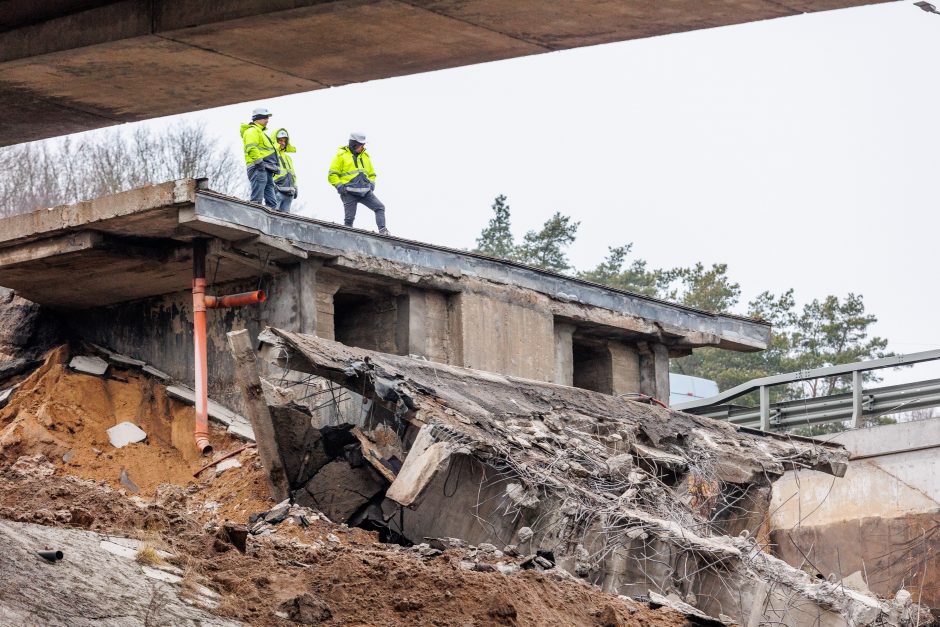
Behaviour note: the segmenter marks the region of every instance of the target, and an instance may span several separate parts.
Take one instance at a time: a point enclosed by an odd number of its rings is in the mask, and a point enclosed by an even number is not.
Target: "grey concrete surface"
[[[237,0],[206,2],[195,0],[57,0],[50,2],[7,0],[0,11],[0,108],[17,111],[19,115],[0,120],[0,145],[30,141],[132,121],[347,84],[577,47],[621,41],[873,3],[880,0],[711,0],[693,3],[680,0],[274,0]],[[258,45],[258,35],[278,32],[278,45]],[[350,25],[356,26],[357,36],[349,37]]]

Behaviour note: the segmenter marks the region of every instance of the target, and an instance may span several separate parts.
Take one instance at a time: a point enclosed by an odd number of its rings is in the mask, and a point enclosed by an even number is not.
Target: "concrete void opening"
[[[398,335],[399,301],[408,296],[397,296],[393,294],[370,291],[345,290],[341,288],[333,297],[335,340],[349,346],[395,354],[403,354]]]
[[[572,351],[573,359],[572,370],[573,386],[580,388],[612,395],[612,361],[610,352],[604,344],[589,340],[574,338],[572,342]]]

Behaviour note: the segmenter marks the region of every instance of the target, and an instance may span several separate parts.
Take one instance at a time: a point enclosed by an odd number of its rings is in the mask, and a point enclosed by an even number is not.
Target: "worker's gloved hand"
[[[298,196],[298,191],[297,187],[294,187],[293,193],[293,197],[295,200]]]
[[[345,185],[343,184],[337,184],[336,186],[336,190],[337,190],[339,194],[341,194],[345,193]]]

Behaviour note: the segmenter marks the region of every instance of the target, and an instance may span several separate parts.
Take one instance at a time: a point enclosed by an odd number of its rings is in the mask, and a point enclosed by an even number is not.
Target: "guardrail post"
[[[759,388],[760,402],[760,418],[761,430],[768,431],[770,430],[770,403],[769,386],[762,386]]]
[[[862,371],[857,370],[853,372],[852,386],[853,384],[853,410],[851,424],[852,429],[859,428],[862,424],[863,413],[862,398]]]

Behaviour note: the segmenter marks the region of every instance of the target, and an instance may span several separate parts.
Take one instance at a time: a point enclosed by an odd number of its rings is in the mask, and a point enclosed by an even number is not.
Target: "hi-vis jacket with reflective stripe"
[[[241,135],[243,139],[246,166],[250,167],[265,162],[275,167],[279,168],[275,145],[262,127],[254,123],[241,125]]]
[[[292,162],[292,158],[286,153],[293,153],[297,151],[291,141],[288,133],[287,142],[284,150],[281,150],[279,145],[276,139],[279,132],[286,129],[280,128],[274,130],[271,136],[274,140],[275,146],[279,161],[280,170],[274,177],[275,184],[282,192],[291,191],[295,188],[297,179],[295,170]]]
[[[363,184],[367,181],[374,183],[376,174],[368,153],[364,150],[359,154],[355,156],[348,146],[342,146],[331,164],[328,176],[328,180],[334,187],[339,184],[349,184],[355,180],[355,185]]]

